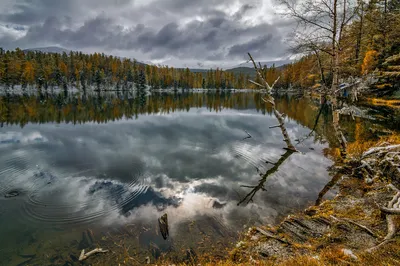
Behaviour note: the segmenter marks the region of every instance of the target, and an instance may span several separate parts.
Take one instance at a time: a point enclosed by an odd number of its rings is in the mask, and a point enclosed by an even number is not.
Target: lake
[[[298,153],[288,154],[279,128],[269,129],[278,123],[262,100],[262,94],[250,92],[222,92],[140,93],[49,94],[0,95],[0,205],[0,265],[73,265],[81,250],[98,246],[112,250],[126,250],[140,265],[147,256],[153,261],[167,253],[177,260],[184,260],[189,251],[221,255],[238,240],[238,234],[250,226],[277,223],[286,215],[300,210],[315,203],[324,187],[332,179],[327,170],[333,163],[329,154],[336,145],[329,111],[323,111],[314,135],[306,138],[313,126],[320,107],[312,99],[287,96],[277,98],[277,109],[287,115],[286,124],[291,139],[299,139]],[[157,218],[168,213],[169,238],[165,241],[159,231]],[[105,255],[111,261],[121,259],[117,253]],[[92,262],[100,259],[102,255],[95,255]],[[356,123],[349,122],[348,128],[352,129]],[[330,191],[325,197],[333,196]]]

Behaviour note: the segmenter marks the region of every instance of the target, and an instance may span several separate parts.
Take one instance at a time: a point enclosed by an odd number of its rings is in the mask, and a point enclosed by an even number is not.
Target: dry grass
[[[347,154],[351,157],[359,158],[364,152],[373,147],[383,143],[388,143],[392,145],[399,144],[400,144],[400,135],[398,134],[391,134],[393,135],[380,137],[378,141],[374,140],[365,140],[361,139],[351,143],[348,143],[347,150]]]
[[[238,263],[231,260],[219,261],[205,261],[200,259],[194,264],[177,264],[184,266],[200,265],[205,266],[238,266],[242,265],[279,266],[316,266],[351,265],[357,266],[360,265],[370,266],[387,265],[400,265],[400,257],[399,242],[394,242],[388,244],[375,252],[371,253],[364,253],[357,255],[358,259],[356,260],[344,254],[341,246],[331,247],[321,250],[318,256],[301,255],[290,258],[283,261],[265,260],[254,260],[246,262]],[[167,263],[166,265],[172,265]]]

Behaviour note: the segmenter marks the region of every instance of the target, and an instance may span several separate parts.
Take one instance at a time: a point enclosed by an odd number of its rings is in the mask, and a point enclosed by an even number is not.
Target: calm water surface
[[[323,115],[317,128],[317,134],[297,146],[301,152],[292,154],[260,184],[260,180],[285,153],[283,140],[279,129],[268,129],[278,122],[261,100],[261,95],[253,93],[170,93],[150,95],[110,94],[88,95],[50,95],[0,96],[0,264],[15,265],[26,263],[41,265],[59,264],[72,265],[82,249],[98,246],[114,249],[119,248],[116,244],[128,241],[132,247],[129,251],[139,258],[149,256],[156,259],[162,252],[180,252],[190,247],[198,253],[217,246],[220,252],[237,239],[237,233],[247,226],[278,222],[280,218],[315,202],[320,191],[331,178],[326,169],[333,163],[323,155],[333,138],[327,113]],[[287,114],[287,129],[293,139],[305,136],[313,125],[318,109],[310,100],[285,97],[278,100],[278,109]],[[169,214],[170,238],[165,241],[159,233],[157,218],[165,213]],[[260,190],[243,201],[257,184]]]

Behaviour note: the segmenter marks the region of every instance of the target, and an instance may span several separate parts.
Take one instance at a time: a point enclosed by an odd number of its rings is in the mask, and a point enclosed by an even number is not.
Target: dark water
[[[319,193],[330,179],[327,169],[333,162],[323,155],[330,145],[334,145],[329,112],[322,115],[315,134],[297,146],[301,152],[289,155],[271,174],[265,175],[285,153],[283,140],[279,129],[268,129],[277,123],[275,118],[264,104],[259,93],[172,93],[147,95],[113,94],[79,95],[4,95],[0,97],[0,256],[0,265],[15,265],[28,262],[35,265],[73,264],[81,249],[97,246],[115,249],[125,241],[133,247],[129,250],[138,258],[149,256],[153,258],[166,251],[178,254],[189,247],[200,252],[217,247],[222,251],[237,239],[237,233],[249,226],[277,222],[283,216],[301,209],[315,202]],[[310,100],[284,97],[276,101],[278,109],[287,114],[287,129],[293,140],[307,135],[312,127],[319,107]],[[169,214],[170,238],[165,242],[159,233],[157,218],[165,213]],[[92,239],[86,241],[89,230]]]

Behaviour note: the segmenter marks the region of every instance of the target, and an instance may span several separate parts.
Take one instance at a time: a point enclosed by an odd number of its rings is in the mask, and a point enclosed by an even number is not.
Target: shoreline
[[[342,265],[392,265],[400,263],[400,254],[398,250],[400,238],[396,236],[396,228],[400,220],[398,215],[390,215],[382,211],[398,192],[400,181],[400,172],[397,167],[397,156],[393,165],[385,165],[385,157],[391,153],[400,154],[400,147],[393,149],[383,150],[371,155],[373,161],[377,161],[376,165],[363,167],[366,159],[353,155],[349,161],[342,163],[338,162],[334,164],[332,184],[337,187],[339,191],[335,198],[326,200],[320,204],[312,206],[299,213],[287,216],[281,223],[276,226],[253,227],[243,234],[242,239],[230,253],[230,259],[224,262],[219,262],[215,265]],[[366,176],[369,167],[378,174],[372,179]],[[378,148],[371,147],[368,152],[372,152]],[[399,143],[386,143],[384,147]],[[391,230],[390,223],[394,224]]]

